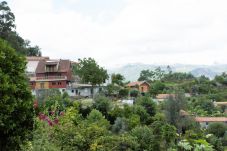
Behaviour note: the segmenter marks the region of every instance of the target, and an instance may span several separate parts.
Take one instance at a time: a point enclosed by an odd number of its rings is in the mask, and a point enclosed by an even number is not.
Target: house
[[[215,123],[213,122],[217,123],[215,122],[221,122],[227,124],[227,117],[195,117],[195,121],[199,123],[200,124],[202,128],[207,128],[210,123]]]
[[[69,95],[69,96],[74,97],[78,96],[79,97],[92,97],[90,96],[95,95],[104,89],[103,88],[102,86],[93,86],[92,88],[92,85],[88,84],[72,83],[68,88],[66,91]]]
[[[33,90],[46,89],[54,88],[59,89],[63,93],[70,84],[72,80],[72,76],[71,61],[69,60],[54,60],[46,59],[42,59],[40,60],[39,60],[35,71],[35,75],[30,77],[30,83],[31,87]]]
[[[128,84],[127,83],[127,87],[129,87],[131,89],[136,89],[142,93],[147,93],[148,92],[150,88],[150,84],[148,82],[144,81],[135,81],[137,82],[132,82]]]

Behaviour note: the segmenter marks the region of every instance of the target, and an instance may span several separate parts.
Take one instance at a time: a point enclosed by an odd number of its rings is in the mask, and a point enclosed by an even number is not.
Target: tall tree
[[[0,150],[19,150],[19,145],[23,143],[26,139],[26,137],[33,128],[33,102],[31,93],[28,87],[28,83],[25,74],[25,69],[26,65],[25,58],[18,55],[16,53],[9,45],[8,43],[0,39],[0,82],[1,80],[0,89]]]
[[[2,38],[6,38],[9,33],[10,32],[15,29],[15,26],[16,28],[14,21],[15,23],[15,18],[14,14],[13,14],[8,6],[6,1],[2,1],[4,2],[0,2],[0,34]]]
[[[77,67],[77,71],[79,76],[82,80],[82,81],[86,83],[90,83],[92,86],[93,88],[95,85],[99,85],[105,82],[108,78],[107,70],[106,70],[102,67],[99,66],[96,61],[92,58],[85,58],[83,59],[79,59],[79,63]]]
[[[2,1],[4,2],[0,2],[0,38],[1,38],[7,41],[18,53],[23,54],[29,56],[41,56],[41,52],[39,47],[37,46],[32,46],[30,45],[30,41],[26,40],[25,40],[16,32],[15,17],[11,10],[6,1]]]
[[[119,74],[112,74],[111,77],[112,80],[112,84],[116,84],[120,86],[123,86],[123,81],[125,78],[123,75]]]
[[[186,110],[186,100],[183,92],[179,92],[177,93],[172,96],[167,100],[166,99],[165,106],[165,112],[167,120],[169,123],[177,127],[180,132],[182,131],[182,127],[181,122],[182,120],[180,112],[182,110]]]

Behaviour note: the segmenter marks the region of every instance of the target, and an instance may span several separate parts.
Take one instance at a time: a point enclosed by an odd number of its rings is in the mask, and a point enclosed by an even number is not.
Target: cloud
[[[227,32],[226,28],[227,24],[227,12],[225,7],[227,3],[225,0],[219,0],[214,2],[213,0],[175,0],[171,1],[167,0],[118,0],[114,1],[108,0],[98,0],[94,1],[86,0],[69,0],[65,1],[53,0],[10,0],[9,4],[16,16],[17,29],[22,36],[31,40],[34,44],[38,44],[42,49],[43,55],[47,55],[53,58],[64,58],[75,59],[86,57],[94,57],[101,65],[108,66],[137,62],[150,63],[179,63],[202,64],[210,64],[216,61],[222,63],[227,63],[227,60],[223,57],[227,55]]]

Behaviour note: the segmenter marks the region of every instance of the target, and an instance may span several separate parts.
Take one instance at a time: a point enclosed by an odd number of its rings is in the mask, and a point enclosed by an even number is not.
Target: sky
[[[188,64],[227,64],[227,0],[127,0],[6,0],[16,17],[17,31],[22,37],[31,41],[33,45],[38,45],[41,49],[43,56],[48,56],[52,58],[70,59],[76,61],[80,58],[88,57],[92,57],[101,65],[108,68],[118,67],[130,63],[159,64],[173,64],[177,63]]]

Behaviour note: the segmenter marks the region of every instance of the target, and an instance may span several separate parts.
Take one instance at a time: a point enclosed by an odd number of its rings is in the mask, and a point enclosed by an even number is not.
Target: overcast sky
[[[16,17],[17,30],[22,37],[41,47],[43,55],[53,58],[68,58],[76,61],[78,58],[91,57],[95,58],[101,66],[114,67],[128,63],[165,64],[183,63],[188,64],[202,64],[227,63],[227,0],[128,0],[7,0]]]

